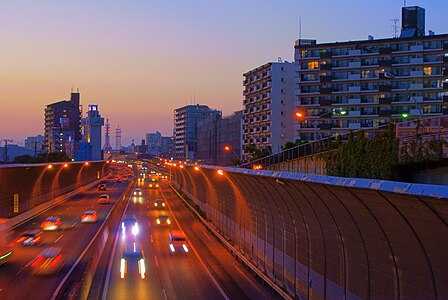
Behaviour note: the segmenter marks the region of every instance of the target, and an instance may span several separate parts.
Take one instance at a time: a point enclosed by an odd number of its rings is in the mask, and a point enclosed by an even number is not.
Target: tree
[[[13,163],[20,163],[27,164],[34,163],[35,161],[35,159],[30,155],[21,155],[14,158]]]

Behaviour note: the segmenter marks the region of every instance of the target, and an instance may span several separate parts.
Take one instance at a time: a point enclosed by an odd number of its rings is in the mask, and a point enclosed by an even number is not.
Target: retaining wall
[[[14,217],[54,198],[95,180],[105,175],[109,169],[109,165],[104,161],[96,161],[87,163],[77,162],[67,163],[66,168],[64,163],[53,163],[51,168],[47,168],[49,164],[9,165],[4,165],[0,167],[0,180],[1,184],[0,195],[0,218],[9,218]],[[18,213],[14,213],[14,198],[16,194],[18,198]]]
[[[448,258],[446,254],[448,247],[448,187],[442,186],[332,177],[316,175],[247,170],[235,168],[221,168],[225,175],[219,175],[216,168],[203,166],[197,172],[191,165],[183,168],[173,168],[174,181],[178,188],[185,193],[201,208],[215,228],[241,251],[247,258],[293,297],[305,299],[377,299],[402,298],[423,299],[448,298]]]

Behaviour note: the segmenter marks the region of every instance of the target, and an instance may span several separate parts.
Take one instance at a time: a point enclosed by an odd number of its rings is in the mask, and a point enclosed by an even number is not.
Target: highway
[[[100,183],[106,183],[108,191],[98,191],[97,186],[82,191],[68,200],[39,215],[14,229],[12,236],[15,240],[10,243],[13,253],[12,258],[5,264],[0,267],[0,299],[18,299],[49,300],[61,281],[90,242],[96,233],[118,197],[129,183],[128,181],[117,183],[111,180],[104,180]],[[31,271],[31,264],[44,248],[53,247],[62,247],[62,256],[65,261],[64,266],[59,273],[51,276],[34,276]],[[20,237],[22,232],[38,228],[46,217],[54,215],[59,216],[62,221],[61,229],[56,231],[44,231],[41,245],[31,246],[22,246],[14,242]],[[83,212],[89,210],[96,210],[98,214],[98,222],[85,224],[80,221]],[[106,193],[110,195],[111,204],[97,204],[98,195]]]
[[[110,269],[104,277],[105,282],[101,299],[271,299],[275,298],[271,291],[261,284],[242,266],[209,233],[192,215],[171,190],[167,181],[162,181],[160,189],[149,189],[147,182],[136,187],[142,188],[142,196],[131,196],[125,215],[136,215],[140,230],[137,240],[141,243],[144,250],[147,271],[146,278],[142,279],[138,276],[138,269],[131,270],[124,279],[120,278],[120,262],[123,252],[126,239],[133,239],[127,236],[124,240],[118,231],[116,246],[108,262]],[[168,239],[170,230],[180,228],[185,232],[190,250],[188,253],[170,253]],[[155,220],[159,214],[167,214],[171,220],[171,225],[158,225]],[[163,198],[167,205],[166,209],[157,209],[154,205],[155,199]],[[95,299],[99,296],[90,294],[88,299]]]

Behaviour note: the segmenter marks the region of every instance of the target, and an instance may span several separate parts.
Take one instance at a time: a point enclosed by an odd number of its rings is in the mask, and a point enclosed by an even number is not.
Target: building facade
[[[42,135],[38,135],[36,136],[31,136],[26,138],[25,141],[25,147],[26,149],[35,151],[36,154],[44,149],[45,141],[45,137]]]
[[[220,115],[214,115],[198,123],[197,136],[197,159],[207,164],[214,165],[237,165],[241,163],[242,135],[242,121],[243,115],[242,111],[235,111],[232,115],[224,117]]]
[[[80,104],[80,95],[78,91],[74,92],[72,90],[70,100],[65,100],[50,104],[45,107],[45,149],[49,152],[64,152],[67,143],[77,142],[81,140],[81,118],[82,110]]]
[[[147,133],[146,136],[146,143],[148,147],[148,153],[153,156],[158,157],[160,155],[162,143],[162,136],[160,132],[156,131],[155,133]]]
[[[260,149],[269,149],[273,154],[281,151],[283,145],[288,141],[292,141],[294,133],[293,128],[294,116],[294,78],[295,72],[294,63],[286,62],[270,62],[244,74],[244,100],[243,143],[244,159],[250,159],[250,153],[246,150],[247,146],[252,145]]]
[[[104,118],[100,114],[98,109],[98,105],[88,105],[88,109],[87,116],[82,119],[82,125],[84,130],[84,134],[83,138],[85,142],[86,142],[90,145],[91,151],[90,160],[103,160],[102,149],[102,127],[104,124]]]
[[[162,136],[161,139],[161,148],[160,152],[159,157],[167,158],[171,158],[174,157],[174,138],[172,137],[168,137]]]
[[[212,115],[221,113],[219,111],[211,109],[206,105],[188,105],[174,110],[174,158],[181,160],[196,160],[197,143],[196,141],[197,135],[197,123],[202,120],[203,120]]]
[[[296,139],[305,140],[314,140],[337,134],[363,129],[373,129],[392,122],[400,122],[408,118],[418,118],[448,114],[448,34],[424,36],[424,10],[414,7],[404,7],[403,12],[403,28],[399,38],[380,39],[376,40],[371,37],[367,40],[317,44],[315,40],[297,40],[295,46],[295,60],[297,64],[295,102],[295,111],[300,113],[302,117],[296,118],[294,126]]]

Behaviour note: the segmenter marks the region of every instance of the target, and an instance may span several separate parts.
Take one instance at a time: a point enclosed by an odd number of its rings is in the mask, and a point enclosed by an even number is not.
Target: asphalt
[[[140,229],[137,240],[143,246],[147,272],[146,279],[141,279],[138,275],[138,268],[130,270],[124,279],[120,279],[120,262],[126,241],[121,236],[118,231],[116,247],[111,258],[110,276],[104,285],[103,296],[107,295],[107,299],[233,299],[271,299],[275,298],[270,289],[263,285],[222,246],[192,214],[169,187],[168,182],[162,180],[160,189],[155,190],[147,188],[147,182],[141,186],[144,195],[131,197],[126,213],[136,215]],[[180,228],[185,232],[190,249],[188,253],[170,253],[168,239],[170,230]],[[158,225],[155,218],[162,213],[170,216],[172,225]],[[164,209],[158,209],[154,207],[154,201],[159,198],[164,199],[168,206]]]
[[[96,233],[118,197],[127,186],[128,182],[116,183],[111,180],[104,180],[108,187],[108,191],[98,191],[97,187],[82,191],[70,199],[15,228],[12,233],[12,240],[10,244],[13,254],[10,260],[0,267],[0,299],[31,299],[35,300],[50,299],[53,293],[61,281],[89,243]],[[64,260],[64,266],[60,272],[51,276],[38,277],[32,274],[30,265],[45,247],[61,247]],[[22,246],[15,243],[23,231],[39,228],[41,223],[47,216],[59,216],[63,222],[60,230],[43,233],[42,244],[34,246]],[[98,212],[98,223],[84,224],[79,220],[83,212],[92,209]],[[97,204],[98,195],[108,193],[111,200],[111,204]]]

